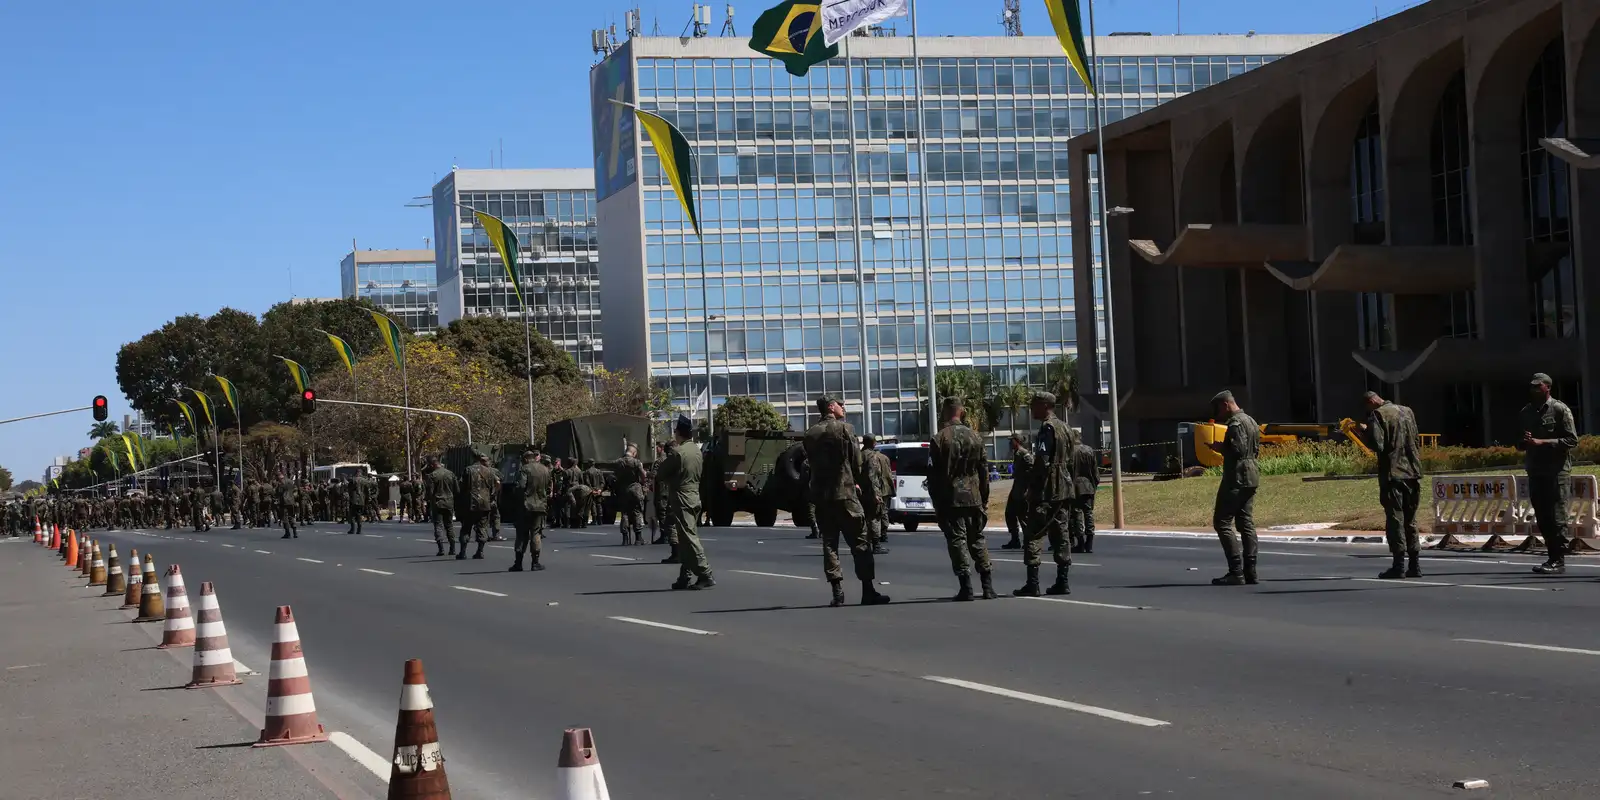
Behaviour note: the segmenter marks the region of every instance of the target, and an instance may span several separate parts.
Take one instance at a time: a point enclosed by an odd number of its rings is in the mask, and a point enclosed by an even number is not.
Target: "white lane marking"
[[[414,541],[432,543],[435,541],[432,539],[415,538]]]
[[[302,557],[297,557],[297,560],[310,563],[321,564],[326,562],[320,560]]]
[[[388,576],[391,576],[395,573],[380,570],[365,568],[359,568],[359,571],[361,571],[373,574]]]
[[[377,539],[386,538],[381,535],[371,534],[367,534],[369,538]]]
[[[1026,563],[1021,559],[997,558],[992,557],[990,561],[1012,563]],[[1100,567],[1103,565],[1096,563],[1080,562],[1074,561],[1072,564],[1073,567]]]
[[[629,557],[616,556],[600,554],[588,554],[592,557],[615,560],[628,561],[637,561],[637,559]]]
[[[617,616],[612,616],[608,619],[622,622],[682,632],[696,635],[711,636],[720,635],[716,632],[674,625],[629,617]]]
[[[272,552],[263,550],[257,549],[253,552],[260,554],[272,554],[270,553]]]
[[[471,587],[457,585],[450,587],[460,590],[487,595],[498,597],[504,597],[509,596],[505,594]]]
[[[929,681],[985,693],[1098,716],[1114,720],[1147,727],[1158,727],[1170,725],[1169,722],[1098,707],[1080,704],[1049,697],[1020,692],[999,687],[957,679],[930,675],[922,677]]]
[[[1141,606],[1134,606],[1104,603],[1076,600],[1052,597],[1025,597],[1024,599],[1097,607],[1127,610],[1147,610],[1149,607]]]
[[[727,570],[736,573],[779,578],[783,578],[813,581],[820,579],[812,576],[802,576],[767,572],[743,570]]]
[[[1375,578],[1361,578],[1357,577],[1350,580],[1365,582],[1374,582],[1399,585],[1446,587],[1474,589],[1533,591],[1546,591],[1547,589],[1539,587],[1505,586],[1474,584],[1467,584],[1421,581],[1413,579],[1396,580]]]
[[[7,667],[4,669],[7,671],[14,671],[35,668],[46,666],[43,664],[25,664],[23,665],[19,665]]]
[[[1600,656],[1600,651],[1583,649],[1523,643],[1467,638],[1457,638],[1452,641],[1467,643],[1472,643],[1526,649],[1594,656]]]
[[[1186,546],[1143,545],[1130,545],[1130,547],[1145,549],[1189,550],[1194,551],[1216,549],[1214,548],[1206,548]]]
[[[608,536],[613,534],[603,532],[599,532],[575,530],[571,530],[566,532],[578,535],[597,536]]]
[[[237,675],[243,676],[257,674],[256,672],[239,661],[235,660],[233,663]]]
[[[1298,557],[1323,557],[1348,558],[1348,555],[1340,554],[1310,553],[1286,551],[1259,551],[1260,554]]]
[[[234,548],[235,546],[231,544],[222,543],[224,544],[220,545],[226,548]]]
[[[389,762],[344,732],[333,732],[328,735],[329,741],[352,758],[356,762],[369,770],[385,784],[389,782],[391,769]]]

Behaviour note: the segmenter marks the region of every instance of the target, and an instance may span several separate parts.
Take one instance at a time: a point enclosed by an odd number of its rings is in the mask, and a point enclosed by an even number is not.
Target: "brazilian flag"
[[[1057,37],[1072,66],[1092,94],[1097,94],[1094,78],[1089,66],[1088,52],[1085,48],[1084,42],[1082,17],[1078,0],[1046,0],[1047,10]]]
[[[499,253],[520,305],[524,309],[528,308],[520,284],[517,259],[519,245],[514,231],[499,218],[481,211],[475,211],[476,218]]]
[[[811,66],[839,55],[839,45],[827,46],[822,31],[821,3],[814,0],[786,0],[763,14],[754,22],[749,47],[754,50],[783,62],[787,71],[793,76],[805,76]]]
[[[678,128],[661,116],[636,108],[635,113],[640,125],[647,133],[658,156],[663,176],[669,181],[697,235],[701,235],[700,221],[696,212],[695,191],[697,183],[693,153],[686,138]]]

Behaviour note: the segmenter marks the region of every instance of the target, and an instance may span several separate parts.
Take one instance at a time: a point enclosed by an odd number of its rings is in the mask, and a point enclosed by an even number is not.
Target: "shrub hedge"
[[[1374,474],[1377,470],[1376,460],[1348,442],[1325,442],[1301,441],[1282,445],[1270,444],[1262,446],[1259,461],[1261,475],[1317,474],[1330,475],[1349,475]],[[1515,448],[1503,446],[1477,448],[1449,446],[1422,449],[1420,454],[1423,469],[1425,473],[1502,468],[1521,468],[1524,454]],[[1573,454],[1574,461],[1594,463],[1600,461],[1600,436],[1582,436]],[[1207,475],[1220,475],[1220,467],[1206,470]]]

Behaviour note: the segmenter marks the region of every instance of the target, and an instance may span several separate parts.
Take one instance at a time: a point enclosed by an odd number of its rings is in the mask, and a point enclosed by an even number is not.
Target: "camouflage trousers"
[[[868,497],[862,502],[865,519],[865,529],[869,543],[875,545],[884,545],[887,540],[889,498]]]
[[[1069,524],[1067,510],[1068,500],[1042,501],[1035,504],[1028,515],[1025,533],[1024,564],[1028,567],[1037,568],[1041,565],[1045,541],[1049,542],[1054,561],[1057,567],[1071,567],[1071,557],[1067,534]]]
[[[838,553],[839,540],[843,537],[852,556],[855,575],[860,581],[871,581],[875,579],[875,562],[870,541],[866,539],[864,514],[860,503],[854,499],[844,500],[825,500],[815,505],[814,521],[822,539],[824,571],[830,583],[842,583],[843,575]]]
[[[983,510],[978,508],[956,508],[940,514],[939,525],[944,534],[953,572],[960,577],[968,576],[970,567],[974,564],[979,575],[988,575],[992,570],[985,534],[987,518]]]
[[[1404,480],[1385,480],[1380,480],[1380,500],[1384,511],[1386,540],[1391,553],[1397,556],[1407,553],[1417,553],[1420,548],[1419,533],[1416,521],[1416,516],[1420,500],[1420,481],[1416,479]]]

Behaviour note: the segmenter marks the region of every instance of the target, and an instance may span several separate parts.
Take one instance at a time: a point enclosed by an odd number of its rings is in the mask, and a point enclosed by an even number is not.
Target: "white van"
[[[935,522],[935,512],[928,489],[927,478],[931,469],[931,450],[928,442],[907,442],[879,444],[875,449],[888,457],[895,482],[895,495],[892,499],[888,511],[889,523],[902,525],[907,532],[915,531],[922,522]]]

